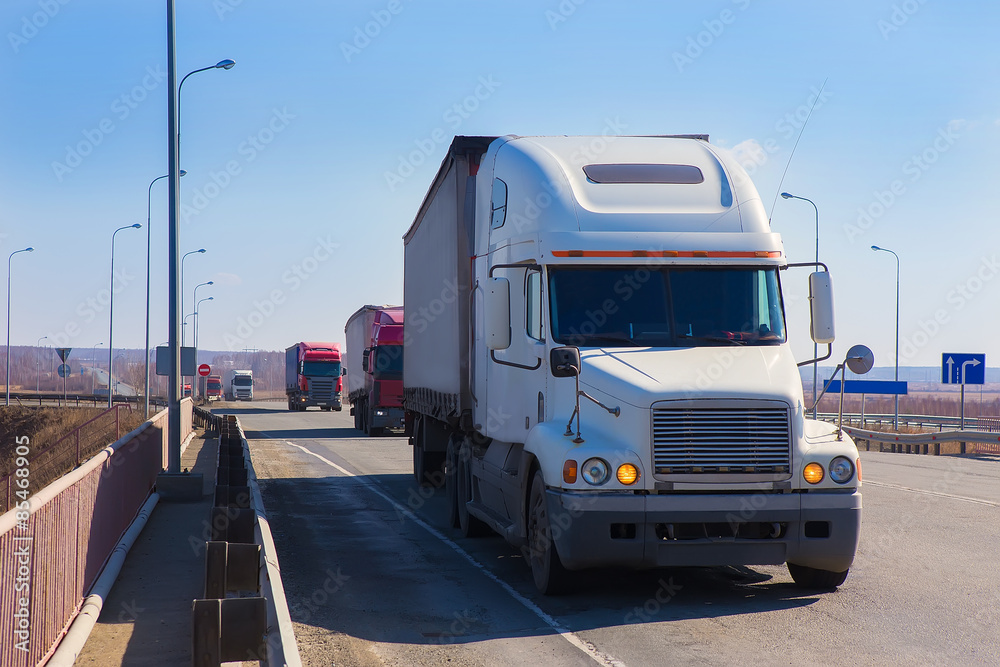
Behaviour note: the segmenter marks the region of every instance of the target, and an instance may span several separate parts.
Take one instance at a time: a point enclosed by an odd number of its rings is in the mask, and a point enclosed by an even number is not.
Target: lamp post
[[[214,297],[210,296],[198,301],[196,305],[195,310],[192,314],[195,316],[194,323],[194,345],[197,351],[198,343],[198,326],[200,321],[199,308],[201,302],[214,300]]]
[[[178,86],[177,99],[177,131],[176,135],[178,160],[180,162],[180,148],[181,106],[181,94],[183,85],[187,78],[194,74],[215,69],[221,69],[228,70],[235,66],[235,61],[229,59],[225,59],[212,66],[205,67],[194,70],[185,75],[181,80]]]
[[[6,394],[5,405],[10,406],[10,303],[11,281],[11,261],[13,256],[20,253],[29,252],[33,252],[33,247],[28,247],[24,249],[15,251],[10,254],[8,260],[7,300],[7,332],[6,355]]]
[[[185,253],[181,258],[181,270],[180,274],[181,298],[181,313],[183,318],[184,308],[184,291],[183,287],[184,283],[184,261],[189,255],[196,254],[203,254],[208,251],[203,248]],[[186,336],[182,334],[182,347],[186,342]]]
[[[819,215],[818,208],[812,200],[794,195],[787,192],[782,192],[780,196],[784,199],[796,199],[808,202],[812,205],[815,211],[815,261],[818,271],[819,259]],[[817,419],[817,409],[818,361],[813,361],[813,381],[812,385],[813,403],[813,419]],[[814,349],[813,358],[818,359],[818,344],[814,342]]]
[[[214,285],[214,281],[209,281],[196,285],[193,291],[193,301],[197,301],[197,289],[202,286],[209,286]],[[190,314],[195,314],[196,306],[195,307]],[[195,340],[193,343],[194,347],[197,348],[197,344]],[[197,322],[197,317],[195,317],[194,322]],[[185,320],[185,327],[186,325],[186,318]],[[186,333],[185,336],[186,339]]]
[[[114,294],[114,248],[115,238],[118,232],[127,229],[139,229],[143,226],[139,223],[121,227],[115,230],[112,236],[111,265],[110,293],[109,304],[109,379],[108,383],[109,389],[108,408],[113,407],[113,326]]]
[[[899,290],[900,282],[899,278],[900,268],[899,256],[894,251],[874,245],[870,246],[873,251],[882,251],[890,253],[896,258],[896,320],[895,365],[894,380],[898,381],[899,359]],[[899,396],[897,393],[894,398],[894,430],[898,432],[899,400]]]
[[[168,178],[169,174],[152,179],[149,185],[147,196],[147,241],[146,286],[145,331],[145,381],[144,394],[145,398],[144,409],[144,416],[148,418],[149,414],[149,393],[150,387],[149,364],[150,351],[149,342],[150,312],[150,269],[151,247],[151,190],[154,183],[161,179]],[[183,177],[187,172],[180,169],[180,176]]]
[[[41,340],[48,339],[48,336],[43,336],[38,339],[36,343],[35,355],[36,357],[36,394],[40,394],[40,366],[38,350],[40,348],[40,344]]]

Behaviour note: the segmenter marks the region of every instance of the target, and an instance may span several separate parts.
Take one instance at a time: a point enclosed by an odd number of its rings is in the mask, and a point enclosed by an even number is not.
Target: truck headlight
[[[584,462],[581,473],[582,478],[589,484],[596,486],[604,484],[609,479],[609,468],[607,463],[601,459],[597,458],[591,458]]]
[[[839,456],[832,460],[829,466],[830,475],[834,482],[841,484],[846,483],[852,479],[854,475],[854,467],[851,461],[847,457]]]

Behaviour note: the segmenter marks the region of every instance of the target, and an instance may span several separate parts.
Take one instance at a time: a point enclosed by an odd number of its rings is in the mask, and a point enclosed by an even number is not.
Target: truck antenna
[[[800,130],[792,149],[778,185],[769,215],[768,219],[769,227],[775,205],[778,197],[781,192],[783,182],[800,139],[815,107],[820,98],[828,80],[827,77],[824,81],[810,108],[806,118]]]

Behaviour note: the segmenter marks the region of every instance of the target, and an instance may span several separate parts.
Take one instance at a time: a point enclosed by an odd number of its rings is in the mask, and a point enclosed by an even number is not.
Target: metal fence
[[[163,467],[167,442],[167,412],[163,411],[137,429],[118,440],[72,472],[29,497],[29,511],[20,514],[17,507],[0,516],[0,667],[24,667],[35,665],[47,658],[73,618],[116,545],[147,497]],[[187,398],[182,404],[182,438],[191,430],[191,401]]]

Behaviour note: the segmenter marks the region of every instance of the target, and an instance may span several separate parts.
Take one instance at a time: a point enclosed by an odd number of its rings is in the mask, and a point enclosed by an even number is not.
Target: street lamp
[[[873,251],[882,251],[891,253],[896,259],[896,328],[895,367],[894,380],[898,381],[899,359],[899,288],[900,282],[899,278],[900,268],[899,257],[894,251],[874,245],[870,246]],[[894,401],[894,430],[898,432],[899,400],[899,396],[897,392]]]
[[[225,59],[214,65],[194,70],[185,75],[181,80],[178,86],[177,99],[177,130],[176,134],[177,150],[177,161],[180,162],[180,152],[181,102],[181,95],[183,84],[187,78],[194,74],[214,69],[221,69],[228,70],[235,66],[236,62],[230,59]]]
[[[7,333],[6,356],[6,394],[5,405],[10,406],[10,313],[11,261],[13,256],[19,253],[28,252],[33,252],[33,247],[28,247],[24,249],[12,252],[8,259],[7,301]]]
[[[794,195],[787,192],[782,192],[780,196],[784,199],[798,199],[810,203],[813,207],[815,211],[815,261],[818,271],[819,259],[819,215],[818,208],[812,200]],[[813,362],[814,371],[813,376],[813,419],[817,419],[817,408],[818,360]],[[818,359],[818,344],[814,342],[814,349],[813,358]]]
[[[197,351],[198,341],[198,325],[200,320],[199,311],[199,307],[201,302],[214,300],[215,297],[209,296],[198,301],[196,305],[195,310],[192,314],[195,316],[194,323],[194,345]]]
[[[114,248],[115,238],[118,232],[127,229],[139,229],[143,226],[139,223],[121,227],[114,231],[112,237],[111,262],[110,296],[109,301],[109,377],[108,385],[109,389],[108,406],[109,409],[113,407],[113,340],[114,278]]]
[[[144,391],[145,401],[145,408],[144,415],[147,419],[149,415],[149,359],[150,355],[149,340],[150,314],[150,268],[151,246],[151,188],[156,181],[169,177],[169,173],[153,179],[149,185],[147,196],[147,255],[146,278],[146,298],[145,321],[145,356],[146,360],[145,365],[145,387]],[[182,177],[188,173],[184,170],[180,170],[180,176]]]
[[[180,288],[181,296],[181,311],[182,317],[184,312],[184,261],[187,256],[194,254],[203,254],[208,251],[203,248],[183,254],[181,261],[181,273],[180,278],[181,290]],[[182,333],[182,347],[186,342],[186,336]]]
[[[37,339],[35,352],[36,360],[36,394],[40,394],[40,366],[38,350],[40,348],[40,344],[41,340],[48,339],[48,336],[44,336]]]

